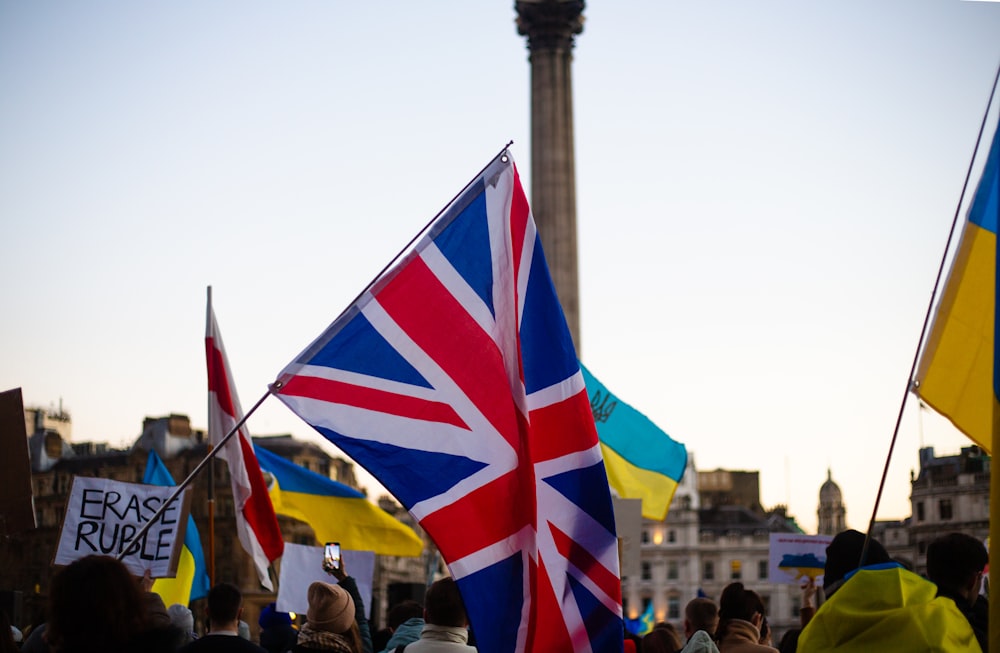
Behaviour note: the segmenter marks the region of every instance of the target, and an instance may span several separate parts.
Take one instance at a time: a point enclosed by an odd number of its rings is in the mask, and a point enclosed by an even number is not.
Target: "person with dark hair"
[[[110,651],[130,653],[165,653],[174,651],[178,640],[176,630],[170,627],[163,603],[158,596],[145,592],[123,563],[109,556],[90,555],[76,560],[64,568],[53,578],[49,598],[49,617],[44,633],[50,650],[57,653],[106,653]]]
[[[985,568],[988,562],[988,553],[983,542],[965,533],[954,532],[939,537],[931,542],[927,550],[927,577],[938,586],[937,595],[952,599],[968,621],[982,650],[988,650],[987,638],[988,632],[988,604],[986,598],[980,594]]]
[[[242,593],[235,585],[228,583],[219,583],[210,589],[207,598],[206,614],[209,620],[209,632],[202,637],[193,641],[182,648],[180,653],[267,653],[264,649],[239,635],[239,624],[242,613]]]
[[[382,653],[393,653],[397,648],[418,640],[425,624],[423,616],[423,608],[416,600],[405,600],[391,608],[387,616],[387,625],[391,635]]]
[[[766,611],[761,597],[755,592],[746,588],[738,581],[725,586],[719,601],[719,625],[717,631],[718,647],[721,653],[777,653],[777,649],[760,643],[762,627],[766,622]]]
[[[684,629],[685,637],[690,639],[694,633],[700,630],[705,631],[709,636],[714,636],[719,622],[718,607],[711,599],[703,597],[697,597],[688,602],[685,608]]]
[[[654,629],[645,635],[642,639],[639,653],[676,653],[681,649],[680,640],[675,630],[658,627],[654,627]]]
[[[444,578],[433,583],[429,588],[425,597],[424,615],[425,623],[418,640],[406,646],[406,653],[472,653],[476,651],[475,647],[469,645],[468,620],[463,601],[456,582],[451,578]]]

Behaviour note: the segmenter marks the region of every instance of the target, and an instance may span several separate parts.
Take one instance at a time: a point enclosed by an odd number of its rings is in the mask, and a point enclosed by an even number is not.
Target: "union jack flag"
[[[297,414],[371,473],[412,513],[438,546],[460,588],[480,652],[621,652],[623,631],[617,545],[610,493],[589,401],[573,345],[512,158],[505,150],[441,213],[411,250],[377,280],[280,375],[271,390]]]

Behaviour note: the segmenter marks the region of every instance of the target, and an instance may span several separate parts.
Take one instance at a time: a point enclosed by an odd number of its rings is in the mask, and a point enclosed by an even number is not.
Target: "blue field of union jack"
[[[367,470],[409,510],[437,544],[460,588],[481,653],[622,652],[623,629],[617,544],[611,498],[590,405],[571,338],[553,286],[527,202],[511,156],[505,151],[447,208],[409,252],[384,274],[280,375],[272,389],[285,404]]]

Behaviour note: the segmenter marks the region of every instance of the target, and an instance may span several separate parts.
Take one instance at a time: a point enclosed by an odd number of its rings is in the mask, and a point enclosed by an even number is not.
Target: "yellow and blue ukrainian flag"
[[[163,578],[154,581],[152,591],[160,595],[165,605],[179,604],[187,606],[191,601],[204,597],[208,594],[210,583],[203,551],[198,531],[193,517],[189,515],[182,549],[175,578]],[[174,480],[163,462],[154,450],[150,450],[143,481],[146,485],[175,486]]]
[[[260,466],[266,477],[270,475],[274,482],[269,484],[270,497],[276,513],[292,517],[307,523],[312,527],[319,542],[338,541],[344,549],[370,551],[383,555],[404,556],[419,556],[423,550],[423,542],[414,531],[371,502],[362,494],[352,488],[304,468],[257,445],[255,450]]]
[[[625,498],[637,498],[642,500],[642,514],[646,519],[664,520],[674,493],[687,465],[687,454],[684,445],[675,441],[644,415],[614,395],[590,373],[581,362],[581,369],[590,398],[609,482],[618,495]]]
[[[997,230],[1000,211],[1000,128],[994,136],[982,176],[969,210],[964,228],[927,342],[922,353],[916,379],[916,392],[925,403],[944,416],[988,453],[992,450],[993,413],[998,394],[994,373],[997,350],[994,344],[997,338],[995,312],[997,305]]]

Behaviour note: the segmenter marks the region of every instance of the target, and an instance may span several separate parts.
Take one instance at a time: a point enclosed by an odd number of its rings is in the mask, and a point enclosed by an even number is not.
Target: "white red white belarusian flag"
[[[226,461],[229,468],[238,535],[244,549],[252,557],[261,584],[269,590],[273,589],[268,571],[270,562],[280,557],[283,551],[283,540],[262,472],[258,463],[248,431],[244,424],[219,453],[218,457]],[[211,287],[208,292],[206,340],[209,398],[209,435],[214,447],[243,419],[243,414],[231,375],[230,368],[211,303]]]

